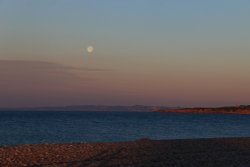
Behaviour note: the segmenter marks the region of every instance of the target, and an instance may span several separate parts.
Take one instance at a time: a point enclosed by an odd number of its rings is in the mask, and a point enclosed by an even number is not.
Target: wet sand
[[[77,167],[153,167],[250,167],[250,138],[222,138],[220,139],[207,139],[173,140],[153,140],[143,139],[135,141],[127,142],[101,143],[85,143],[49,144],[23,145],[0,147],[0,167],[16,167],[20,166],[41,167],[64,167],[68,166]]]

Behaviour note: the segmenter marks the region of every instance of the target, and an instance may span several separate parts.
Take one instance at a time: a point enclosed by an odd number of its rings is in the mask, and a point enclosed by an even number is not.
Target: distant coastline
[[[192,113],[204,113],[221,114],[250,114],[250,105],[242,105],[240,106],[229,106],[223,107],[205,108],[198,107],[192,108],[186,108],[168,109],[157,109],[153,111],[157,112],[171,112]]]
[[[4,108],[0,108],[0,111],[89,111],[98,111],[119,112],[151,112],[156,110],[160,108],[161,109],[170,109],[170,107],[162,106],[157,106],[137,105],[126,106],[124,105],[71,105],[69,106],[58,106],[40,107],[22,107]]]
[[[136,105],[129,106],[117,105],[112,106],[112,105],[73,105],[69,106],[62,106],[40,107],[34,107],[4,108],[0,108],[0,111],[87,111],[89,112],[94,111],[99,112],[103,111],[110,112],[164,112],[183,113],[201,113],[222,114],[250,114],[250,105],[231,106],[217,107],[196,107],[190,108],[178,107],[158,106]]]

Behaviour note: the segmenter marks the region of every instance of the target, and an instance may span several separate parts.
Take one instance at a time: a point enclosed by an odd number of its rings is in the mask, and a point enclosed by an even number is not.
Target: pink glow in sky
[[[98,1],[94,0],[88,1],[34,1],[2,0],[0,4],[0,107],[27,106],[41,106],[87,104],[128,105],[140,104],[149,105],[188,106],[215,106],[248,104],[250,97],[250,29],[250,1],[244,1],[194,1],[190,2],[170,1],[151,1],[147,0],[129,1]],[[90,46],[94,46],[94,51],[90,54],[85,49]]]

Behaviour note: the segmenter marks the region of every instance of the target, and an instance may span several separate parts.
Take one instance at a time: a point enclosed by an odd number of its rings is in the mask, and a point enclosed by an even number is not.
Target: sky
[[[105,105],[133,105],[137,104],[148,105],[183,106],[217,106],[249,104],[250,90],[250,0],[211,0],[207,1],[199,0],[100,0],[44,0],[40,1],[28,0],[0,0],[0,107],[51,106],[59,106],[84,104]],[[93,45],[94,49],[93,53],[87,53],[86,48]]]

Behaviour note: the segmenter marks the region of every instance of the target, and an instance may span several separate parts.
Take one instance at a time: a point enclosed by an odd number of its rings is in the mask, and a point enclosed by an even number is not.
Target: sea
[[[146,138],[159,140],[174,139],[214,138],[225,137],[250,137],[250,115],[210,114],[180,113],[137,112],[90,112],[68,111],[66,112],[52,111],[0,111],[0,145],[34,144],[41,143],[64,143],[79,142],[83,143],[88,142],[99,142],[126,141],[137,140],[142,138]]]

